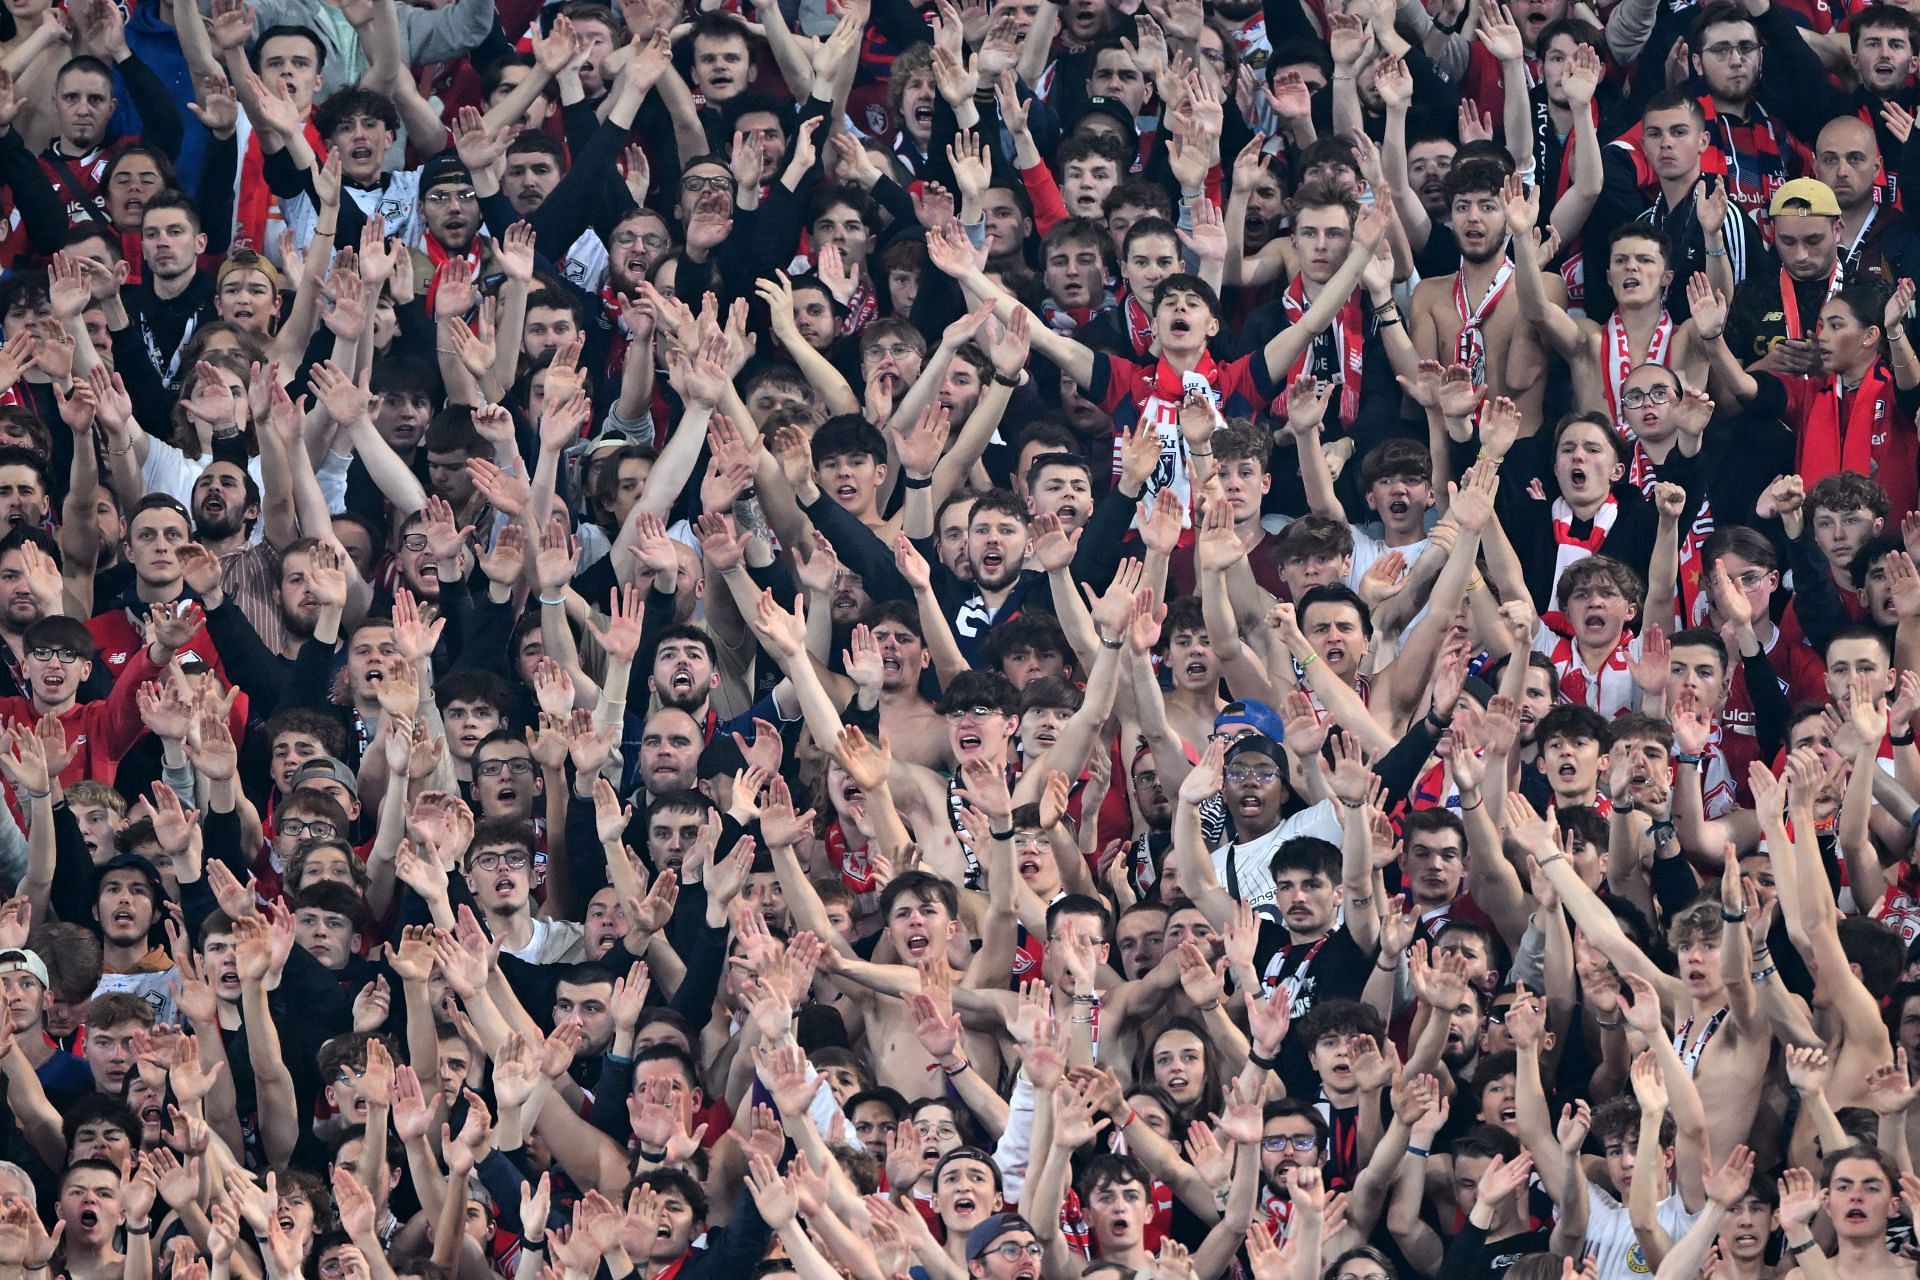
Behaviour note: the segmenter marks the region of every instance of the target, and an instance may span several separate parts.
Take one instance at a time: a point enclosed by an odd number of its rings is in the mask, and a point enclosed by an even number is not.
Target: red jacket
[[[64,787],[87,779],[109,784],[115,781],[119,761],[146,731],[138,709],[136,695],[141,684],[159,677],[143,645],[121,668],[108,698],[77,704],[60,716],[69,744],[78,748],[71,763],[60,775]],[[27,697],[0,698],[0,717],[35,722],[41,717]]]

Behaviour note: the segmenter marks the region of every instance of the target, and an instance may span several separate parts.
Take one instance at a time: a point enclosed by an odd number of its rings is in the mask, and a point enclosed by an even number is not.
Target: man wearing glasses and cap
[[[968,1234],[966,1250],[968,1274],[976,1280],[1039,1280],[1045,1248],[1036,1238],[1029,1224],[1017,1214],[1005,1213],[992,1216]]]

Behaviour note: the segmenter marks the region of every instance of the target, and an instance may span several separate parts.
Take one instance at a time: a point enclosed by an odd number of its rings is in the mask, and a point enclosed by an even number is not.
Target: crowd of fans
[[[0,1280],[1071,1280],[1914,1280],[1920,1215],[1920,360],[1909,338],[1920,245],[1898,175],[1920,172],[1920,17],[1898,0],[931,0],[208,0],[5,0],[0,21],[0,796]]]

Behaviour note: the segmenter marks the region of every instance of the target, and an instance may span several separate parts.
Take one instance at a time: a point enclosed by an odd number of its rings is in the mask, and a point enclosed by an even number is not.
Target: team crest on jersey
[[[877,103],[869,103],[864,109],[865,130],[871,136],[886,133],[889,124],[888,115],[884,105]]]

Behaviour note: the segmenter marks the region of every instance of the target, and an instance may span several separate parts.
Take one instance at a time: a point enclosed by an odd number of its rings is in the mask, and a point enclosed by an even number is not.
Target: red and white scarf
[[[1556,556],[1552,579],[1553,594],[1548,607],[1553,610],[1560,610],[1564,604],[1557,597],[1558,584],[1565,570],[1573,564],[1599,552],[1619,515],[1619,502],[1611,492],[1593,518],[1591,530],[1585,535],[1573,533],[1574,513],[1564,497],[1556,497],[1552,503],[1551,513]]]
[[[1349,424],[1357,421],[1364,354],[1363,319],[1357,288],[1338,312],[1333,329],[1336,357],[1335,379],[1341,384],[1340,420]],[[1304,294],[1304,278],[1296,273],[1282,295],[1281,302],[1291,324],[1300,324],[1309,306]],[[1287,374],[1284,385],[1289,386],[1304,373],[1313,374],[1318,339],[1308,344]],[[1275,412],[1284,412],[1284,393],[1276,399]]]
[[[424,250],[434,270],[427,289],[426,304],[429,315],[437,317],[435,299],[441,276],[441,268],[450,262],[459,261],[467,264],[470,278],[477,275],[485,250],[485,239],[477,233],[466,252],[455,254],[430,234],[424,237]]]
[[[860,276],[847,306],[847,313],[841,323],[841,333],[846,334],[855,334],[878,316],[877,292],[870,276],[863,271]]]
[[[1644,363],[1666,366],[1674,327],[1669,313],[1663,308],[1647,346],[1644,359],[1636,361],[1633,356],[1630,337],[1618,311],[1607,321],[1603,338],[1605,392],[1617,427],[1628,440],[1635,439],[1632,430],[1626,425],[1620,399],[1626,380],[1634,368]]]
[[[1589,672],[1583,662],[1575,639],[1573,622],[1558,611],[1542,614],[1542,622],[1556,637],[1548,655],[1559,677],[1560,702],[1569,704],[1584,705],[1610,718],[1632,709],[1635,696],[1635,688],[1631,671],[1633,638],[1623,630],[1615,647],[1602,662],[1597,671]]]
[[[1123,317],[1131,349],[1134,356],[1143,359],[1150,356],[1155,339],[1151,317],[1146,308],[1133,293],[1129,292],[1123,301]]]
[[[1513,270],[1511,261],[1503,261],[1478,306],[1469,307],[1466,289],[1466,276],[1464,270],[1456,273],[1453,294],[1454,307],[1462,323],[1456,342],[1455,360],[1469,370],[1475,386],[1485,386],[1486,358],[1484,325],[1495,309],[1511,281]]]

